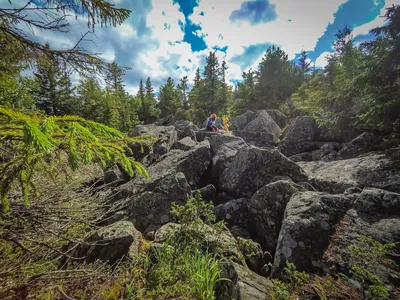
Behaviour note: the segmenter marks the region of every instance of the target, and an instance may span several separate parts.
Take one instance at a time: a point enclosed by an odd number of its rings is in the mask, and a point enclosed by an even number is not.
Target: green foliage
[[[154,90],[152,86],[150,77],[148,77],[146,81],[145,89],[143,86],[143,82],[141,79],[140,83],[138,95],[140,102],[139,117],[141,121],[142,119],[145,123],[149,121],[150,122],[159,116],[160,112],[160,110],[156,108],[156,99],[154,94]]]
[[[286,266],[283,273],[283,281],[276,281],[274,284],[273,295],[273,299],[279,300],[288,299],[296,299],[297,295],[302,294],[301,287],[310,282],[310,276],[306,273],[297,271],[294,264],[286,261]]]
[[[160,87],[159,96],[158,98],[159,100],[158,106],[161,111],[161,116],[165,117],[168,116],[175,115],[181,107],[182,106],[181,101],[181,94],[180,90],[176,88],[174,82],[171,77],[169,77],[166,84]]]
[[[150,136],[127,138],[119,131],[98,123],[74,116],[53,117],[47,117],[38,113],[27,114],[0,107],[0,137],[3,143],[0,155],[4,161],[0,166],[1,181],[0,186],[0,196],[2,200],[3,209],[8,210],[8,196],[14,183],[19,181],[25,204],[29,202],[30,191],[38,193],[33,176],[39,170],[52,170],[56,164],[56,168],[77,170],[83,164],[97,163],[105,168],[109,161],[120,164],[123,169],[132,177],[135,172],[148,176],[147,172],[142,165],[126,155],[130,150],[127,143],[139,143],[149,145],[152,140]]]
[[[171,212],[177,216],[181,229],[177,232],[173,232],[162,245],[151,245],[147,254],[139,254],[140,258],[134,262],[136,267],[136,274],[128,286],[128,299],[205,299],[203,300],[215,299],[214,291],[217,282],[223,280],[220,276],[219,265],[219,261],[214,254],[209,253],[202,237],[204,224],[206,224],[216,230],[220,230],[220,224],[215,224],[215,216],[213,212],[212,204],[204,203],[199,193],[194,197],[190,198],[186,204],[181,206],[172,203]]]
[[[311,75],[311,79],[305,83],[291,96],[297,107],[310,114],[320,119],[330,119],[334,122],[339,115],[344,115],[355,119],[354,124],[362,129],[379,130],[384,133],[400,134],[399,120],[400,106],[400,87],[399,74],[400,59],[397,48],[400,29],[398,20],[400,16],[400,5],[389,7],[385,16],[387,22],[385,26],[379,27],[370,31],[377,37],[371,41],[356,46],[350,29],[346,27],[338,32],[333,47],[335,52],[328,57],[328,63],[323,71],[316,71]]]
[[[386,288],[382,279],[376,273],[376,271],[381,265],[392,266],[396,265],[394,261],[386,257],[391,254],[392,254],[396,244],[383,244],[369,237],[358,237],[357,242],[347,247],[351,256],[350,259],[351,267],[350,272],[355,279],[361,282],[365,291],[369,291],[373,299],[387,299],[389,296],[389,292]]]
[[[187,202],[184,206],[173,203],[171,205],[171,213],[177,217],[178,223],[182,225],[179,231],[170,238],[174,241],[173,245],[179,244],[180,245],[190,245],[190,246],[203,249],[211,247],[214,245],[209,245],[210,241],[204,241],[204,235],[206,230],[205,225],[209,226],[209,229],[213,235],[217,238],[220,233],[225,229],[225,223],[222,221],[215,223],[216,218],[214,212],[214,206],[212,202],[205,203],[202,199],[199,190],[193,197],[189,198]]]

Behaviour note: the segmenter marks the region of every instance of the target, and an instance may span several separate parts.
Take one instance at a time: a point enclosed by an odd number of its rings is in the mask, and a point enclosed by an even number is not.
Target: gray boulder
[[[215,132],[203,130],[200,130],[196,132],[196,140],[199,142],[201,142],[207,139],[208,140],[212,139],[211,138],[211,137],[220,135],[221,134],[223,133],[219,132]]]
[[[240,256],[236,241],[232,234],[226,229],[221,232],[217,232],[211,227],[205,224],[201,224],[201,230],[196,231],[197,237],[202,246],[206,247],[210,253],[213,253],[223,255],[224,257],[228,257],[235,261],[240,261]],[[180,224],[173,223],[169,223],[164,225],[157,230],[155,234],[154,242],[160,244],[164,242],[172,236],[181,232],[182,228]]]
[[[199,182],[202,175],[209,167],[211,160],[210,145],[208,141],[205,141],[195,146],[192,150],[187,151],[173,150],[161,157],[159,161],[151,165],[147,170],[149,174],[150,178],[146,178],[143,176],[138,176],[117,188],[115,198],[119,199],[128,197],[146,191],[152,191],[159,182],[168,175],[174,174],[181,172],[184,174],[189,184],[195,185]]]
[[[217,297],[226,297],[226,299],[249,300],[263,300],[268,299],[268,295],[272,288],[273,284],[270,280],[253,272],[247,268],[235,263],[226,262],[221,264],[221,277],[229,279],[229,281],[221,281],[217,286],[216,291]]]
[[[351,200],[347,197],[307,191],[295,193],[287,204],[277,245],[272,272],[272,276],[279,277],[282,271],[285,266],[286,260],[295,264],[296,268],[300,271],[313,272],[327,272],[327,267],[323,262],[323,254],[328,247],[331,235],[334,233],[334,227],[345,214],[352,204]]]
[[[135,195],[129,198],[127,206],[128,218],[139,230],[145,233],[156,229],[165,224],[174,220],[174,217],[170,214],[171,204],[173,202],[180,204],[185,204],[191,193],[191,190],[183,173],[176,173],[165,177],[156,186],[153,191],[147,191],[138,195]]]
[[[224,135],[212,136],[210,139],[211,153],[213,157],[212,160],[211,172],[210,170],[211,177],[214,181],[218,181],[223,172],[231,163],[236,155],[238,150],[247,145],[241,138],[231,135]]]
[[[133,137],[139,136],[145,134],[150,134],[156,138],[156,142],[153,146],[153,155],[160,156],[168,152],[174,144],[178,139],[177,132],[173,126],[158,126],[154,124],[148,125],[137,125],[133,132]]]
[[[273,139],[277,139],[280,135],[282,130],[281,129],[278,125],[272,118],[265,110],[261,110],[256,113],[256,117],[249,123],[248,123],[244,129],[244,131],[257,132],[266,132],[272,135]]]
[[[243,139],[247,144],[259,147],[271,147],[275,145],[276,143],[276,139],[273,134],[267,133],[269,132],[255,131],[248,131],[242,130],[240,131],[236,130],[232,132],[234,135]]]
[[[195,139],[196,135],[196,131],[199,131],[199,128],[191,122],[189,121],[183,120],[179,120],[174,123],[174,126],[178,134],[178,139],[182,139],[188,137],[192,138],[190,139]]]
[[[298,182],[307,181],[307,177],[303,170],[295,163],[291,161],[275,149],[263,149],[252,146],[248,146],[239,150],[233,161],[229,167],[225,169],[220,179],[220,189],[237,197],[243,197],[248,198],[252,197],[255,192],[263,186],[267,184],[276,176],[289,176],[293,181]]]
[[[178,149],[180,150],[187,151],[192,149],[196,146],[196,142],[188,136],[186,137],[185,137],[176,142],[173,146],[174,149]]]
[[[250,123],[254,118],[256,113],[253,112],[249,110],[244,113],[232,119],[231,123],[230,130],[243,130],[249,122]]]
[[[278,181],[268,184],[257,191],[248,203],[248,209],[251,216],[250,221],[251,225],[249,227],[251,228],[250,232],[253,238],[257,240],[261,245],[265,249],[274,255],[282,223],[286,206],[293,194],[299,191],[306,191],[306,189],[301,186],[296,184],[290,180],[286,180],[284,181]]]
[[[338,143],[333,142],[329,142],[324,144],[323,144],[320,149],[312,151],[311,155],[313,161],[320,161],[318,160],[327,161],[332,161],[337,159],[338,157],[337,151],[340,149],[341,145]]]
[[[310,181],[318,190],[336,194],[337,193],[342,193],[347,189],[351,187],[374,187],[396,192],[400,192],[400,170],[399,166],[400,160],[400,148],[395,148],[384,152],[372,152],[356,158],[329,162],[298,162],[298,165],[308,174]]]
[[[110,264],[114,264],[119,260],[131,255],[138,253],[139,242],[142,235],[134,226],[130,221],[119,221],[115,223],[98,229],[85,239],[83,243],[76,248],[73,252],[73,256],[78,257],[84,257],[84,261],[87,263],[91,263],[97,260],[101,260]]]
[[[319,130],[316,122],[314,118],[307,116],[299,117],[294,119],[288,129],[284,132],[284,136],[279,145],[278,148],[285,156],[290,156],[304,152],[308,152],[315,149],[315,142],[319,134]]]
[[[400,194],[373,188],[366,188],[358,195],[355,207],[349,210],[338,225],[336,231],[325,256],[327,263],[334,268],[333,270],[339,272],[348,272],[350,265],[357,261],[355,255],[349,255],[348,247],[355,244],[361,245],[357,238],[364,237],[368,237],[383,244],[396,243],[400,240],[400,213],[399,208]],[[371,271],[383,279],[386,284],[398,286],[400,282],[400,275],[398,269],[394,266],[374,261],[369,261],[367,267]],[[391,256],[398,266],[400,264],[400,256]],[[396,244],[395,252],[400,251],[400,245]]]
[[[215,202],[216,198],[216,188],[211,184],[206,185],[206,186],[192,192],[192,195],[195,195],[196,192],[199,191],[203,200],[207,202]]]
[[[250,199],[242,198],[240,199],[236,199],[214,207],[214,212],[218,220],[225,220],[230,228],[235,225],[245,229],[249,228],[248,227],[249,217],[249,213],[247,205]]]
[[[266,111],[271,117],[278,125],[281,128],[283,128],[287,125],[288,119],[289,118],[278,110],[274,109],[267,109]]]
[[[382,146],[383,138],[368,132],[366,132],[347,143],[343,144],[343,148],[339,152],[342,159],[354,158],[362,154],[372,151],[379,150]]]
[[[293,161],[294,162],[313,161],[313,156],[311,152],[303,152],[305,153],[301,153],[290,156],[289,159]]]

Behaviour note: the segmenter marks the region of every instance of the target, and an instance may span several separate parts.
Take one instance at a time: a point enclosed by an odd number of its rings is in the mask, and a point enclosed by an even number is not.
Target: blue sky
[[[99,53],[106,60],[111,62],[115,60],[118,64],[131,67],[125,76],[126,88],[132,93],[136,92],[139,81],[150,76],[156,89],[170,76],[175,80],[186,75],[192,80],[197,67],[203,67],[208,51],[216,51],[220,61],[225,57],[229,68],[226,80],[233,82],[241,78],[242,72],[251,68],[255,69],[268,47],[272,45],[279,46],[288,53],[290,59],[295,59],[302,49],[307,51],[311,60],[319,67],[326,65],[326,57],[331,51],[335,33],[346,25],[353,28],[357,43],[370,39],[369,30],[383,24],[384,19],[380,17],[385,11],[385,7],[398,3],[398,0],[258,0],[254,1],[224,0],[108,0],[117,6],[132,9],[131,17],[121,26],[116,28],[96,28],[96,36],[92,36],[94,43],[86,42],[82,46],[92,52]],[[73,24],[70,34],[57,34],[34,31],[34,39],[43,42],[49,42],[54,48],[67,48],[73,46],[82,34],[86,33],[85,19],[79,17]],[[22,6],[23,0],[11,0],[13,6]],[[0,0],[0,7],[9,6],[8,0]]]

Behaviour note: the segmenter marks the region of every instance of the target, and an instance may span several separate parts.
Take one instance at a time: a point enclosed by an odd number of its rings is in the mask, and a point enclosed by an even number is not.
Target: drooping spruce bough
[[[96,163],[106,168],[108,162],[119,164],[128,175],[132,176],[136,173],[140,175],[149,176],[143,165],[132,157],[132,151],[129,145],[136,144],[141,145],[141,151],[146,147],[151,148],[153,137],[149,135],[131,138],[117,130],[107,126],[75,116],[46,116],[37,112],[21,112],[0,107],[0,139],[1,143],[0,150],[0,194],[3,210],[9,210],[8,196],[14,183],[19,183],[25,204],[28,204],[31,192],[38,194],[34,179],[35,172],[40,170],[50,172],[70,169],[77,170],[81,164],[89,164]]]

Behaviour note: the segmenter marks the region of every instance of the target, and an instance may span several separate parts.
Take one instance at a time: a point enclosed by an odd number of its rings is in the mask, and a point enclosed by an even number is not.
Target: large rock
[[[188,136],[184,138],[183,138],[175,143],[173,146],[174,149],[178,149],[180,150],[187,151],[192,149],[196,146],[196,142]]]
[[[183,173],[178,173],[169,175],[162,179],[152,191],[147,191],[138,195],[135,195],[130,198],[127,205],[128,217],[139,230],[146,233],[174,220],[174,217],[170,214],[171,204],[173,202],[183,205],[191,194],[191,190]]]
[[[195,139],[196,135],[195,132],[200,130],[199,129],[199,128],[191,122],[189,121],[183,120],[179,120],[174,123],[174,126],[178,134],[178,139],[182,139],[188,137]]]
[[[308,175],[310,180],[317,189],[321,191],[325,191],[331,193],[342,193],[347,189],[351,187],[374,187],[396,192],[400,192],[400,147],[383,152],[372,152],[359,157],[345,160],[326,162],[298,162],[298,164]]]
[[[271,117],[278,125],[280,128],[284,128],[287,124],[288,120],[287,116],[282,113],[278,110],[274,109],[267,109],[266,111]]]
[[[355,244],[360,244],[357,238],[364,237],[368,237],[383,244],[396,243],[400,242],[400,212],[399,208],[400,198],[400,194],[373,188],[365,188],[357,197],[355,208],[349,210],[345,216],[338,225],[336,231],[329,247],[325,254],[325,258],[330,266],[334,266],[337,272],[348,272],[350,265],[354,263],[355,255],[349,256],[348,246]],[[380,278],[384,279],[385,283],[390,283],[395,286],[399,286],[400,282],[400,275],[394,266],[373,261],[369,261],[367,267],[375,272]],[[392,256],[391,259],[395,260],[396,264],[400,265],[400,256]],[[398,243],[395,250],[398,254],[400,250],[400,245]]]
[[[253,238],[257,240],[261,245],[265,249],[274,255],[283,219],[286,206],[293,194],[299,191],[306,191],[306,189],[301,186],[296,184],[290,180],[280,180],[267,185],[258,190],[248,203],[248,207],[251,218],[249,218],[250,226],[250,232]]]
[[[225,169],[230,165],[236,155],[238,150],[247,145],[241,138],[231,135],[226,135],[224,134],[222,135],[211,136],[210,141],[211,151],[212,157],[212,164],[210,173],[212,179],[217,182],[220,177]]]
[[[235,225],[245,229],[249,228],[248,227],[248,222],[251,222],[247,205],[250,199],[242,198],[240,199],[236,199],[214,207],[214,211],[216,216],[218,220],[225,220],[230,228]],[[253,216],[250,217],[253,218]]]
[[[209,139],[211,151],[212,156],[216,155],[222,146],[226,146],[236,151],[242,148],[246,145],[245,141],[239,137],[229,134],[220,134],[216,135],[211,135]]]
[[[329,244],[330,238],[334,231],[334,227],[345,214],[352,203],[350,199],[343,196],[307,191],[295,193],[290,200],[286,208],[282,225],[278,240],[273,266],[272,275],[279,277],[287,261],[294,263],[299,271],[314,272],[327,272],[327,267],[322,263],[323,255]]]
[[[216,198],[216,189],[214,185],[210,184],[207,185],[199,189],[192,192],[192,195],[195,195],[199,191],[202,198],[203,201],[210,202],[215,202]]]
[[[168,152],[176,141],[178,140],[178,136],[176,131],[173,126],[158,126],[154,124],[148,125],[137,125],[133,132],[133,137],[139,136],[145,134],[150,134],[156,138],[156,142],[153,146],[153,153],[158,156],[160,156]]]
[[[125,257],[138,253],[140,240],[142,235],[134,226],[130,221],[119,221],[115,223],[97,230],[84,240],[84,243],[78,246],[76,250],[73,251],[73,256],[78,257],[84,257],[85,262],[91,263],[97,260],[108,262],[110,265]]]
[[[116,193],[116,198],[122,198],[131,196],[147,190],[150,191],[154,189],[158,182],[167,176],[175,173],[182,172],[185,176],[189,184],[194,185],[200,182],[200,179],[204,172],[209,168],[211,161],[210,145],[208,141],[205,141],[195,146],[193,149],[185,152],[180,150],[172,150],[161,158],[157,163],[151,165],[147,170],[149,174],[150,178],[148,179],[143,176],[137,176],[132,180],[118,187]]]
[[[316,122],[313,117],[305,116],[303,117],[298,117],[294,119],[288,129],[285,131],[284,136],[279,145],[278,148],[285,156],[290,156],[304,152],[315,150],[315,142],[319,134],[319,130]]]
[[[253,112],[249,110],[244,113],[232,119],[231,123],[230,130],[243,130],[249,122],[250,123],[254,118],[256,113]]]
[[[382,145],[382,138],[371,133],[366,132],[347,143],[343,144],[342,148],[339,152],[342,159],[354,158],[362,154],[372,151],[379,150]]]
[[[269,299],[268,295],[273,286],[272,282],[268,279],[259,275],[258,275],[247,268],[235,263],[226,262],[221,264],[221,277],[229,279],[228,281],[221,281],[217,286],[216,292],[218,299],[253,300],[262,300]]]
[[[201,224],[201,230],[196,231],[196,237],[203,247],[207,248],[210,253],[213,253],[223,255],[224,257],[228,257],[235,261],[240,261],[239,257],[240,257],[238,250],[236,241],[232,234],[226,229],[221,232],[217,232],[211,227],[205,224]],[[155,234],[154,242],[160,244],[164,242],[176,234],[180,234],[182,225],[174,223],[169,223],[164,225],[157,230]]]
[[[276,138],[271,134],[267,132],[247,131],[242,130],[242,131],[235,130],[233,133],[234,135],[243,139],[247,144],[259,147],[270,147],[275,145],[276,143]]]
[[[307,181],[307,176],[297,164],[291,161],[275,149],[263,149],[252,146],[241,148],[231,164],[223,173],[220,179],[220,189],[229,193],[239,198],[242,197],[248,198],[252,197],[255,192],[263,186],[267,184],[276,176],[289,176],[293,181],[298,182]]]
[[[278,125],[272,118],[265,110],[261,110],[256,113],[256,117],[249,123],[248,123],[244,129],[244,131],[257,132],[266,132],[272,135],[273,138],[276,139],[280,136],[282,130],[281,129]]]
[[[211,137],[220,135],[223,133],[219,132],[214,132],[205,130],[201,130],[196,132],[196,140],[199,142],[201,142],[207,139],[207,140],[211,139]]]

